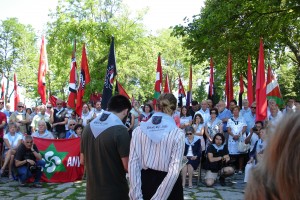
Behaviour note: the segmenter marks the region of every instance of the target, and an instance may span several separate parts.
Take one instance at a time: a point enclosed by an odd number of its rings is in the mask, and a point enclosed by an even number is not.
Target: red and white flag
[[[164,93],[170,93],[170,88],[168,74],[166,74],[165,82],[164,87]]]
[[[68,104],[71,108],[75,109],[76,107],[76,102],[75,104],[76,99],[77,89],[77,72],[76,55],[76,40],[74,40],[74,44],[73,49],[71,61],[70,73],[69,84],[69,93],[70,91],[68,98]]]

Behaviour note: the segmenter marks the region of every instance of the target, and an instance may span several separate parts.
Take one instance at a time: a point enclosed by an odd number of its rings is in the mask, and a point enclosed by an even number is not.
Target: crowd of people
[[[238,105],[233,99],[227,109],[225,101],[221,100],[214,106],[211,100],[202,100],[199,105],[197,101],[193,101],[191,106],[178,107],[176,98],[171,94],[162,94],[154,106],[152,100],[142,105],[137,101],[131,102],[126,98],[120,95],[115,96],[110,99],[107,110],[102,109],[100,100],[96,102],[94,107],[92,103],[83,104],[81,117],[77,115],[68,105],[64,109],[62,100],[57,100],[55,109],[51,104],[26,109],[23,103],[19,101],[17,111],[11,112],[9,104],[4,108],[4,101],[0,100],[0,147],[1,154],[5,158],[0,171],[0,177],[7,167],[9,179],[14,179],[12,171],[15,167],[19,175],[20,185],[24,185],[27,179],[35,174],[34,186],[40,187],[41,170],[45,164],[41,159],[41,155],[33,142],[35,137],[50,139],[64,139],[81,137],[81,163],[85,166],[87,178],[87,199],[96,199],[100,196],[105,199],[183,199],[183,190],[186,186],[186,181],[188,176],[188,188],[194,188],[192,180],[194,172],[200,166],[205,173],[205,184],[210,188],[217,180],[222,185],[226,185],[225,178],[231,176],[235,173],[244,175],[244,182],[253,183],[253,176],[258,176],[260,167],[259,163],[263,163],[263,157],[270,141],[269,136],[272,132],[276,132],[277,126],[290,114],[300,110],[300,104],[292,99],[288,100],[287,106],[281,111],[274,99],[269,99],[266,121],[256,121],[256,101],[250,105],[247,99],[242,100],[242,105]],[[258,195],[271,195],[265,191]],[[126,178],[128,172],[129,188]]]

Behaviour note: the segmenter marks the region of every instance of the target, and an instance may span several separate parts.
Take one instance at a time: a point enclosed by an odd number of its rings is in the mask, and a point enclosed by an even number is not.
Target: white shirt
[[[50,132],[47,130],[46,129],[44,134],[41,134],[37,131],[35,132],[30,136],[34,137],[48,139],[54,139],[54,137],[51,132]]]
[[[10,144],[11,148],[13,148],[17,147],[19,141],[23,139],[23,135],[20,133],[16,132],[14,136],[12,136],[9,132],[5,134],[3,138],[8,140],[9,144]]]
[[[200,114],[201,115],[203,119],[205,124],[206,124],[209,119],[210,121],[210,113],[209,109],[206,109],[206,111],[203,111],[201,108],[200,110],[196,112],[194,116],[197,114]]]
[[[185,143],[184,141],[185,137],[184,133],[181,129],[177,128],[174,129],[165,137],[158,143],[154,143],[148,136],[141,131],[141,127],[139,126],[133,131],[131,143],[130,147],[129,166],[129,170],[130,190],[129,195],[130,199],[139,200],[143,199],[142,195],[141,186],[141,169],[151,169],[161,171],[168,172],[166,176],[161,184],[152,198],[158,200],[167,199],[170,194],[177,179],[180,173],[182,162],[184,150]]]

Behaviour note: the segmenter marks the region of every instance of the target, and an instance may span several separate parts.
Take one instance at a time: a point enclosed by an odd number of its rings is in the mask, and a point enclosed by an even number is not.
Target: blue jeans
[[[26,183],[24,182],[29,178],[33,176],[33,175],[29,169],[30,168],[26,165],[24,165],[22,166],[17,168],[18,173],[18,177],[22,183]],[[42,171],[41,170],[37,170],[35,174],[35,179],[34,183],[38,183],[40,180],[42,175]],[[36,160],[36,165],[41,167],[45,167],[46,162],[43,160],[38,160],[37,162]]]

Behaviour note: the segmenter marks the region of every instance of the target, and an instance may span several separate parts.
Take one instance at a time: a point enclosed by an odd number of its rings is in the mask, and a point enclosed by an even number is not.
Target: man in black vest
[[[55,138],[64,139],[66,135],[66,131],[65,126],[67,124],[68,120],[67,113],[66,109],[63,108],[62,103],[63,103],[62,100],[57,100],[56,102],[56,106],[57,106],[51,114],[50,121],[51,124],[52,122],[53,134]]]

